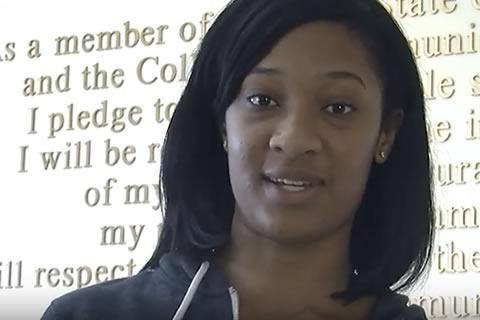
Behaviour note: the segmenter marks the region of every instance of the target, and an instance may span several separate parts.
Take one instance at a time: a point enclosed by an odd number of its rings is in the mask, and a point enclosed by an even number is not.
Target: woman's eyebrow
[[[340,70],[334,70],[332,71],[322,72],[317,75],[317,77],[322,78],[326,78],[336,80],[353,80],[357,82],[366,88],[366,85],[362,77],[357,74],[353,72]],[[260,75],[277,76],[282,75],[285,73],[282,69],[278,68],[260,67],[256,67],[252,69],[250,75]]]
[[[353,80],[357,82],[362,85],[362,87],[366,88],[366,85],[364,81],[361,76],[360,76],[355,73],[348,71],[343,71],[339,70],[337,71],[330,71],[322,73],[319,73],[318,77],[323,78],[327,78],[337,80],[342,80],[346,79],[349,80]]]
[[[253,74],[264,75],[280,75],[284,74],[284,71],[278,68],[257,67],[256,67],[254,67],[250,74],[255,75]]]

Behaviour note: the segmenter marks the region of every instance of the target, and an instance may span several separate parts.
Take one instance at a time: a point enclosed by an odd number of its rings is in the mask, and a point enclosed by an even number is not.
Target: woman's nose
[[[287,116],[279,122],[270,139],[269,144],[271,150],[285,153],[292,157],[304,154],[316,154],[322,151],[323,144],[319,128],[320,123],[312,121],[311,115],[301,115],[293,114],[288,116]]]

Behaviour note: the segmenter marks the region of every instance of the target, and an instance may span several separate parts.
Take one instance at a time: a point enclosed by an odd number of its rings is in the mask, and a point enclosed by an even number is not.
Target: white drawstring
[[[209,262],[205,260],[201,265],[194,277],[183,299],[172,320],[181,320],[184,316],[189,307],[202,280],[208,270],[209,266]]]
[[[238,320],[239,318],[239,301],[238,294],[235,288],[231,286],[229,289],[230,299],[231,297],[232,308],[233,320]]]

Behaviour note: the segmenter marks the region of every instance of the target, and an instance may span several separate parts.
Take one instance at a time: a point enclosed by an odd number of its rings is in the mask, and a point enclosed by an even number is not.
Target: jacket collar
[[[415,305],[408,306],[409,300],[407,296],[389,290],[385,293],[378,297],[370,313],[369,320],[425,320],[427,319],[422,308]],[[189,286],[203,261],[192,257],[188,257],[174,253],[170,253],[163,256],[159,263],[159,267],[165,274],[167,279],[172,287],[174,287],[183,292]],[[220,294],[228,296],[230,286],[224,273],[219,266],[214,263],[210,263],[209,269],[203,279],[199,289],[199,294],[206,295],[216,295]]]

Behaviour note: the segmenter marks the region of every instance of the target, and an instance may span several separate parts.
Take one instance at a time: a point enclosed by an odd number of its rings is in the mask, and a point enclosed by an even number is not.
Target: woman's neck
[[[222,256],[222,264],[225,268],[228,275],[243,282],[251,278],[258,280],[266,285],[303,287],[304,288],[312,287],[317,292],[334,292],[345,289],[351,274],[353,272],[349,258],[349,242],[350,226],[345,227],[344,230],[337,230],[333,235],[311,242],[287,243],[266,238],[252,232],[243,224],[234,219],[231,243]]]
[[[331,294],[345,290],[353,271],[349,259],[349,236],[351,227],[347,226],[342,230],[337,230],[334,235],[306,243],[287,243],[266,238],[252,232],[243,224],[234,218],[232,229],[232,237],[230,246],[219,257],[219,261],[229,281],[239,292],[242,311],[250,313],[248,319],[279,315],[293,314],[315,310],[319,312],[337,316],[341,313],[342,303],[331,298]],[[368,309],[369,303],[362,308]]]

